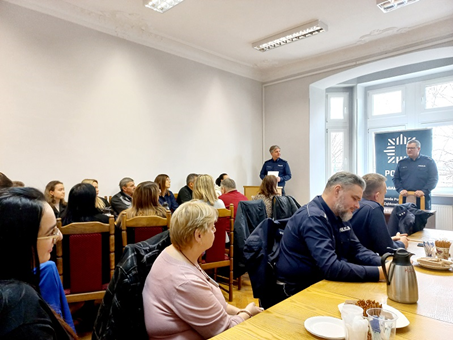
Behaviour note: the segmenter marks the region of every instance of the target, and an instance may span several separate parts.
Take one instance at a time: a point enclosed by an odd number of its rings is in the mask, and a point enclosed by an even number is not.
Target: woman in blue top
[[[169,190],[171,183],[171,181],[168,175],[164,174],[161,174],[156,177],[154,182],[158,185],[161,191],[159,198],[159,203],[166,208],[172,211],[173,212],[178,208],[179,204],[177,203],[173,193]]]
[[[30,322],[34,323],[36,332],[29,334],[29,338],[47,339],[48,331],[46,327],[50,324],[56,336],[51,339],[68,339],[76,337],[72,318],[55,263],[49,260],[54,244],[63,238],[56,224],[56,218],[50,205],[46,202],[43,194],[38,189],[17,187],[0,190],[0,256],[4,259],[0,273],[0,280],[8,280],[1,283],[14,282],[18,284],[32,286],[36,292],[35,296],[28,294],[31,303],[36,308],[36,312],[47,317],[30,320],[24,320],[24,316],[11,304],[7,310],[14,316],[8,319],[8,326],[13,334],[20,333],[21,327],[29,327]],[[47,305],[40,301],[39,293],[57,315],[63,318],[66,322],[58,322],[53,314],[48,313],[50,310]],[[1,313],[0,324],[8,317]]]

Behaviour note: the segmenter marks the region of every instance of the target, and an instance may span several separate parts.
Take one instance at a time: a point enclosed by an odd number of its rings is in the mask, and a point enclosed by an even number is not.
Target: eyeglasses
[[[53,242],[56,243],[61,234],[60,230],[56,227],[55,227],[52,232],[52,234],[48,236],[38,237],[37,240],[42,240],[53,239]]]
[[[414,150],[418,148],[414,147],[408,147],[405,149],[410,150]]]

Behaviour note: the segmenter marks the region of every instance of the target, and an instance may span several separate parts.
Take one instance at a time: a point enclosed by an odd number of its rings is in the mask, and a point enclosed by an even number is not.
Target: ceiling
[[[357,57],[372,58],[387,53],[404,50],[406,45],[418,43],[426,45],[435,38],[436,42],[453,40],[453,0],[421,0],[411,5],[386,14],[377,7],[375,0],[195,0],[187,0],[163,14],[144,7],[142,0],[6,0],[12,3],[145,45],[260,81],[269,81],[307,71],[332,65],[340,61],[353,60]],[[328,32],[262,53],[252,48],[251,44],[266,37],[314,20],[320,20],[328,26]]]

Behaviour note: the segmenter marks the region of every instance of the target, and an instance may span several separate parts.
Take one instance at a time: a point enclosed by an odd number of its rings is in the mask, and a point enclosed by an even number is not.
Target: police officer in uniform
[[[408,157],[399,161],[393,178],[395,189],[403,196],[408,196],[407,191],[415,191],[415,195],[418,203],[420,197],[425,196],[425,210],[431,210],[431,201],[430,192],[436,187],[438,180],[438,172],[437,167],[433,159],[427,156],[420,154],[421,144],[418,140],[412,140],[407,143],[406,150]]]
[[[286,182],[291,179],[291,173],[290,168],[288,162],[280,158],[281,152],[279,145],[272,145],[269,150],[270,154],[271,154],[272,158],[264,163],[260,173],[260,178],[263,179],[267,175],[269,171],[278,171],[278,186],[282,188],[282,194],[285,195],[285,189],[284,189]]]

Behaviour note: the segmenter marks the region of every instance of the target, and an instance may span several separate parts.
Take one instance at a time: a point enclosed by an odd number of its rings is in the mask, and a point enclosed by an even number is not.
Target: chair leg
[[[241,290],[242,286],[242,276],[240,276],[237,278],[238,286],[238,290]]]
[[[233,300],[233,280],[234,282],[233,275],[233,271],[231,270],[230,269],[229,286],[229,301],[232,302]]]

